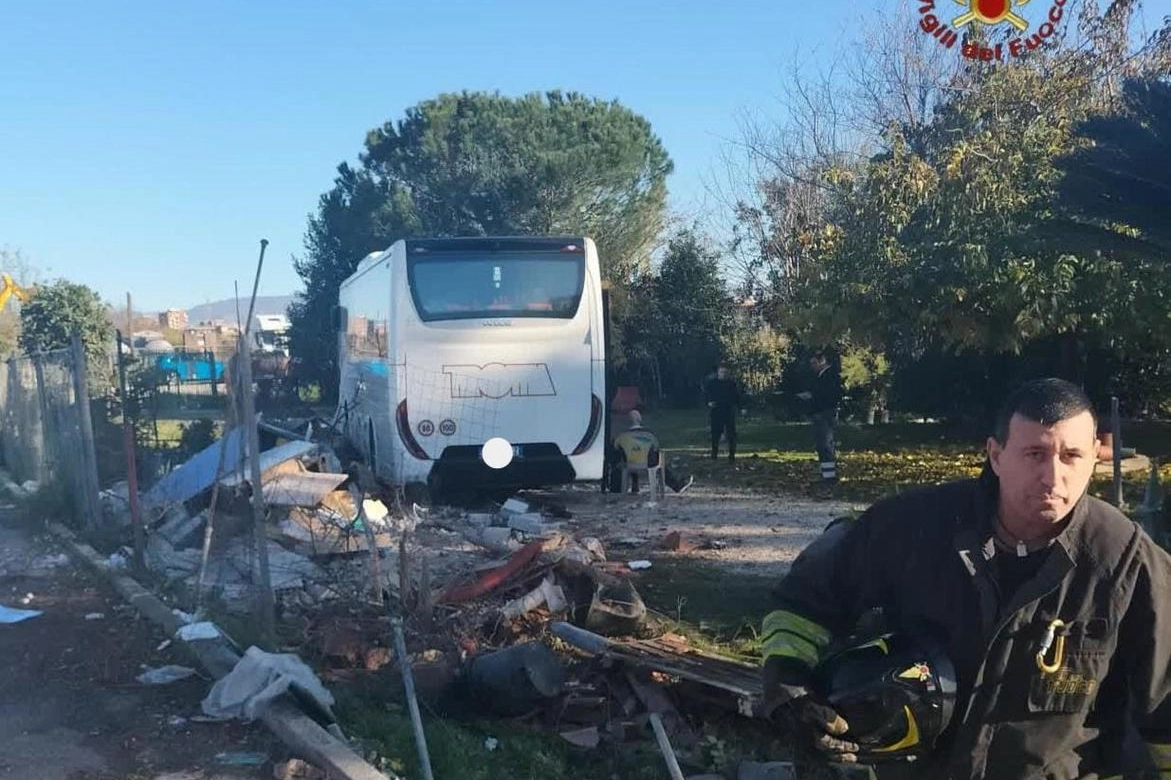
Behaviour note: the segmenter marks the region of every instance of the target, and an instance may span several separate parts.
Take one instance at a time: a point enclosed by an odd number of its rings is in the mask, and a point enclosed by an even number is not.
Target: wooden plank
[[[673,702],[661,686],[628,668],[624,676],[634,692],[649,713],[660,714],[667,729],[685,749],[690,749],[698,743],[698,737],[677,710]]]
[[[289,510],[288,518],[279,523],[280,532],[283,538],[295,543],[301,551],[311,556],[321,556],[356,553],[369,550],[369,543],[365,532],[354,528],[345,526],[340,522],[332,522],[308,510],[298,507]],[[375,543],[379,549],[386,549],[395,546],[395,540],[388,532],[374,533]]]

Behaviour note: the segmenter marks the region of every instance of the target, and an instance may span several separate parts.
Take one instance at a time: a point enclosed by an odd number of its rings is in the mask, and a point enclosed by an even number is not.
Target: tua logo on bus
[[[450,377],[450,398],[475,398],[484,397],[498,399],[508,396],[519,397],[555,396],[556,392],[548,367],[545,363],[491,363],[483,365],[467,364],[443,365],[443,373]]]

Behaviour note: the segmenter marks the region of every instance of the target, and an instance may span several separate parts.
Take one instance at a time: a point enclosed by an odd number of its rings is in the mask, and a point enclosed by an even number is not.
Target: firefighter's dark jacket
[[[832,638],[842,638],[865,612],[880,607],[892,628],[933,633],[945,644],[957,669],[958,693],[955,715],[931,759],[922,763],[922,777],[944,779],[1103,778],[1121,775],[1127,707],[1164,780],[1171,780],[1171,557],[1136,524],[1105,502],[1086,495],[1076,505],[1038,574],[1002,604],[991,566],[995,550],[993,525],[998,481],[987,466],[980,478],[920,489],[875,504],[858,519],[830,529],[804,551],[775,591],[780,604],[763,621],[763,656],[789,656],[813,665]],[[1064,658],[1056,673],[1040,671],[1037,654],[1052,620],[1064,621]],[[1052,667],[1057,642],[1042,660]]]
[[[810,389],[812,397],[810,401],[810,413],[815,414],[822,414],[836,412],[841,401],[842,391],[840,378],[830,365],[823,370],[814,377]]]
[[[706,400],[715,404],[715,412],[723,414],[732,414],[742,407],[743,401],[739,385],[734,379],[730,378],[721,379],[716,376],[712,376],[706,381],[704,389]]]

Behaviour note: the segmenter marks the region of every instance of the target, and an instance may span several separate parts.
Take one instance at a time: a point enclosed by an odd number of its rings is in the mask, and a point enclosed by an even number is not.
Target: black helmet
[[[876,637],[854,642],[824,658],[816,669],[816,688],[829,704],[842,715],[850,728],[844,738],[859,744],[858,760],[862,763],[896,760],[915,760],[926,756],[950,722],[955,704],[956,679],[953,665],[939,644],[927,639],[915,639],[899,633],[885,633]]]

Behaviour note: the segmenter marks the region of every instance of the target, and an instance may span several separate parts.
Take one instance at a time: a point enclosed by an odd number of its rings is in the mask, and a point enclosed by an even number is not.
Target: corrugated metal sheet
[[[276,506],[313,508],[319,505],[325,497],[347,479],[347,474],[308,472],[297,473],[287,472],[275,475],[271,480],[264,480],[263,493],[266,504]]]
[[[263,452],[260,457],[260,468],[263,480],[265,474],[285,462],[304,457],[313,453],[318,449],[318,445],[312,442],[300,441],[292,441]],[[247,459],[241,473],[231,473],[221,481],[221,485],[232,487],[250,480],[251,469]]]
[[[215,481],[217,468],[219,464],[220,449],[226,442],[229,449],[225,455],[224,466],[226,471],[231,470],[239,458],[241,444],[242,428],[235,428],[224,437],[203,450],[165,476],[148,491],[144,498],[146,503],[154,505],[183,502],[210,488]]]

